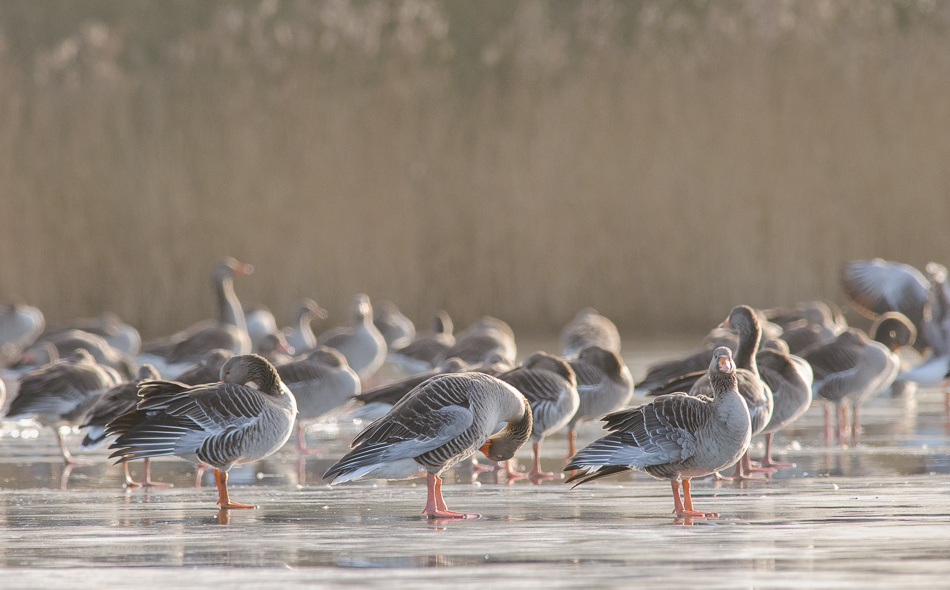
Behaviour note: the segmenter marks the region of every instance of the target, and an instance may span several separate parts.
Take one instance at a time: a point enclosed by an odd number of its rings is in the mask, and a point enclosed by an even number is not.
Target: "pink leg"
[[[831,407],[832,406],[828,403],[823,404],[824,412],[824,426],[825,444],[830,445],[832,438],[832,430],[830,421]]]
[[[304,426],[299,421],[296,425],[296,449],[298,454],[307,455],[323,455],[321,450],[308,448],[306,444],[306,439]]]
[[[150,458],[145,458],[143,462],[144,477],[142,485],[144,487],[173,487],[173,484],[161,482],[152,481],[150,472],[151,460]]]
[[[764,459],[760,463],[760,467],[779,469],[794,467],[794,464],[782,462],[773,461],[771,457],[771,452],[773,437],[774,433],[768,433],[765,435],[766,447]]]
[[[682,484],[685,508],[690,512],[697,512],[705,517],[718,516],[720,515],[715,512],[711,512],[695,511],[692,504],[690,491],[691,487],[690,478],[683,478]]]
[[[505,473],[507,480],[510,483],[514,481],[528,477],[525,473],[520,472],[514,469],[514,459],[510,459],[499,463],[504,466],[503,472]]]
[[[565,460],[568,461],[576,454],[576,441],[577,433],[575,429],[571,429],[567,431],[568,449],[568,454]]]
[[[84,465],[91,465],[95,462],[88,460],[76,458],[70,453],[60,432],[58,427],[53,427],[61,452],[65,465],[71,466]]]
[[[842,404],[837,407],[837,419],[836,440],[837,444],[843,444],[847,433],[847,410],[846,405]]]
[[[554,474],[549,472],[543,472],[540,468],[540,443],[533,443],[532,447],[533,449],[533,466],[528,476],[533,483],[538,483],[542,480],[554,478]]]
[[[430,519],[453,519],[480,518],[480,515],[476,514],[455,512],[447,509],[446,505],[441,492],[441,478],[437,475],[429,473],[426,477],[427,489],[427,500],[425,510],[422,512]]]
[[[856,403],[852,407],[852,429],[851,433],[852,443],[853,444],[857,443],[860,437],[861,428],[860,430],[859,407]]]

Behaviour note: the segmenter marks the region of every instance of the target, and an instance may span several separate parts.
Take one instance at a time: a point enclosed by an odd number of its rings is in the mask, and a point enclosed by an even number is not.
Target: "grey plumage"
[[[565,357],[577,355],[586,347],[594,345],[620,354],[620,338],[618,330],[612,321],[601,315],[595,310],[591,308],[586,308],[581,310],[563,330],[561,336],[561,354]]]

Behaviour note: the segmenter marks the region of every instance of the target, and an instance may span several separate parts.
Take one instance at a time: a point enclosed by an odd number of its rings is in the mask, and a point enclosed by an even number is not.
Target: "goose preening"
[[[860,432],[859,408],[864,402],[878,395],[890,386],[898,375],[901,361],[894,351],[901,346],[909,342],[910,331],[890,327],[892,323],[898,325],[905,321],[903,314],[893,314],[873,326],[873,335],[888,340],[889,346],[871,339],[862,332],[855,329],[846,330],[832,342],[814,347],[803,352],[802,356],[811,366],[814,372],[813,393],[829,403],[825,407],[825,426],[826,440],[831,438],[829,414],[831,405],[835,406],[837,419],[836,438],[838,443],[843,442],[847,423],[847,405],[852,406],[852,436],[855,440]]]
[[[450,316],[444,310],[440,310],[434,317],[431,332],[419,333],[411,342],[397,349],[391,349],[386,359],[408,375],[427,371],[435,367],[440,359],[449,358],[444,355],[457,341],[453,333],[454,327]]]
[[[117,385],[105,391],[88,413],[81,427],[86,429],[86,434],[80,445],[80,450],[90,449],[99,445],[107,438],[106,427],[111,421],[121,415],[134,410],[140,399],[138,395],[138,385],[147,380],[155,380],[160,378],[158,371],[151,365],[146,364],[140,367],[138,373],[134,379]],[[123,463],[124,474],[127,487],[146,487],[165,486],[170,485],[151,481],[150,470],[150,458],[145,458],[143,468],[143,478],[137,482],[133,480],[128,468],[128,463]]]
[[[360,381],[358,376],[348,365],[342,354],[331,348],[320,346],[310,352],[306,358],[276,367],[281,380],[293,393],[297,403],[296,449],[298,453],[305,454],[317,452],[307,448],[305,438],[305,425],[341,407],[360,392]]]
[[[117,449],[110,457],[122,462],[140,458],[174,455],[195,463],[213,466],[219,495],[220,508],[254,508],[252,504],[231,502],[227,488],[228,472],[234,465],[249,463],[265,458],[280,449],[291,435],[297,410],[295,397],[282,382],[275,368],[265,359],[256,355],[233,356],[222,366],[220,374],[221,382],[190,387],[179,383],[164,381],[147,381],[139,385],[140,401],[136,409],[117,418],[108,424],[105,434],[118,436],[109,449]]]
[[[425,475],[427,482],[427,499],[424,513],[430,518],[478,518],[478,514],[467,514],[448,510],[441,493],[441,473],[480,450],[492,461],[505,461],[511,458],[528,439],[532,431],[532,414],[526,398],[513,387],[496,378],[479,373],[459,373],[438,376],[426,381],[397,403],[387,415],[373,422],[354,439],[351,450],[325,473],[324,478],[335,484],[359,478],[401,479]],[[503,421],[507,425],[495,434],[496,426]]]
[[[68,450],[60,432],[61,426],[78,426],[82,424],[88,411],[95,405],[101,394],[121,381],[114,369],[97,364],[91,355],[84,349],[78,349],[69,358],[55,362],[25,374],[19,380],[18,392],[7,410],[6,418],[13,420],[33,418],[39,425],[51,427],[55,432],[64,463],[68,465],[83,464],[84,461],[74,458]]]
[[[381,301],[374,306],[373,317],[373,323],[383,336],[387,346],[387,350],[402,348],[414,340],[416,332],[413,322],[399,310],[395,304],[389,301]]]
[[[298,301],[294,309],[291,325],[283,329],[288,345],[294,348],[297,354],[304,354],[317,347],[317,338],[312,330],[311,323],[317,319],[324,319],[328,318],[328,312],[317,304],[313,299],[305,298]]]
[[[387,350],[385,340],[373,323],[373,312],[369,297],[364,294],[357,294],[354,299],[350,309],[350,326],[336,328],[323,333],[318,339],[318,344],[338,350],[346,359],[349,366],[359,375],[361,380],[366,380],[373,376],[385,361]]]
[[[597,419],[626,405],[631,399],[633,392],[633,380],[629,370],[617,352],[593,344],[584,348],[575,358],[567,359],[576,376],[579,399],[578,409],[567,424],[568,448],[568,459],[576,453],[577,424]]]
[[[259,343],[257,348],[253,352],[263,357],[276,366],[294,362],[295,349],[289,345],[284,334],[278,331],[264,336]]]
[[[605,349],[619,354],[621,342],[618,330],[613,322],[600,314],[594,308],[583,308],[563,330],[561,334],[561,353],[563,357],[575,356],[589,346],[595,345]]]
[[[211,276],[219,312],[218,320],[205,320],[169,337],[145,343],[137,360],[141,364],[153,364],[163,376],[177,374],[202,358],[208,351],[219,348],[231,350],[236,355],[248,354],[251,350],[244,312],[234,291],[233,280],[236,274],[250,275],[254,267],[231,258],[226,258],[214,266]]]
[[[603,419],[611,433],[595,441],[578,452],[565,467],[565,471],[580,470],[566,481],[579,485],[602,477],[641,468],[656,479],[670,479],[674,498],[675,513],[679,516],[718,516],[715,512],[694,511],[690,493],[690,479],[714,473],[737,462],[748,449],[752,433],[750,417],[745,401],[737,390],[736,371],[731,352],[727,347],[715,349],[708,371],[712,392],[712,398],[676,393],[660,396],[647,405],[610,414]],[[683,500],[679,499],[682,480]]]
[[[528,476],[535,484],[542,479],[550,479],[554,477],[554,473],[542,472],[540,466],[540,444],[546,436],[566,426],[576,413],[580,404],[575,373],[568,362],[561,358],[542,352],[536,352],[526,358],[521,366],[499,375],[498,378],[512,386],[524,395],[530,405],[533,421],[530,439],[532,443],[533,457],[533,466]]]
[[[181,373],[174,377],[172,380],[187,385],[196,385],[215,382],[219,380],[221,368],[227,360],[235,356],[230,350],[222,349],[213,349],[205,354],[205,356],[198,362],[187,368]]]
[[[66,329],[56,331],[42,337],[42,342],[48,342],[55,346],[59,357],[66,358],[79,349],[86,349],[98,364],[105,365],[115,369],[124,380],[133,378],[137,369],[133,361],[127,356],[110,345],[105,338],[96,334],[77,329]]]

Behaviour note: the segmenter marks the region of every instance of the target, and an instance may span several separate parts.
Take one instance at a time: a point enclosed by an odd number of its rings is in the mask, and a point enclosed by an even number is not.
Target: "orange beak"
[[[491,444],[490,442],[486,442],[486,443],[482,445],[479,449],[479,451],[487,457],[489,456],[487,454]]]
[[[724,321],[720,323],[718,327],[721,328],[729,328],[731,327],[729,321],[728,316]]]
[[[249,275],[253,273],[254,267],[249,264],[239,263],[235,271],[235,272],[246,275]]]
[[[724,356],[719,358],[718,363],[718,367],[720,372],[730,372],[734,370],[734,365],[731,357]]]

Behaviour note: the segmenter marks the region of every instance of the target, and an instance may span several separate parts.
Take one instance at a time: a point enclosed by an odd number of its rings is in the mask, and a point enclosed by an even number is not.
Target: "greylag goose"
[[[287,343],[285,335],[281,332],[275,332],[265,336],[260,342],[254,353],[263,357],[276,366],[294,362],[294,357],[295,349]]]
[[[727,318],[719,326],[723,328],[735,328],[742,336],[734,359],[739,392],[744,399],[750,414],[753,436],[760,434],[770,421],[774,403],[771,390],[760,378],[756,360],[761,334],[757,313],[747,305],[741,305],[733,308]],[[650,391],[650,396],[688,388],[689,395],[711,395],[712,384],[707,373],[692,373],[673,380],[663,387]],[[747,478],[752,471],[771,470],[752,467],[749,455],[744,455],[741,462],[737,465],[734,478]]]
[[[306,455],[312,451],[306,447],[304,427],[306,423],[314,420],[342,406],[360,392],[360,381],[358,375],[348,366],[344,357],[334,349],[321,346],[311,351],[305,359],[278,366],[277,370],[284,384],[289,388],[296,398],[298,411],[297,418],[297,452]]]
[[[303,298],[296,304],[292,318],[292,325],[283,329],[289,345],[293,347],[297,354],[303,354],[317,347],[317,339],[312,330],[311,323],[317,319],[324,319],[328,318],[328,312],[311,299]]]
[[[277,324],[276,319],[270,309],[263,305],[259,304],[243,310],[247,332],[250,342],[250,350],[255,353],[258,353],[259,347],[263,339],[270,334],[273,334],[279,331]]]
[[[747,311],[745,317],[729,323],[721,323],[707,335],[703,346],[679,358],[654,364],[648,368],[647,374],[635,387],[635,391],[641,394],[647,394],[654,390],[659,394],[682,390],[684,384],[674,382],[684,375],[694,375],[699,376],[706,373],[708,365],[712,358],[715,348],[722,346],[729,347],[737,357],[737,363],[742,355],[738,354],[740,348],[748,349],[755,342],[756,349],[767,345],[762,336],[761,325],[758,321],[758,314],[746,305]],[[754,316],[755,322],[745,318],[750,314]],[[671,384],[677,389],[668,390]],[[782,346],[776,343],[769,346]],[[686,390],[691,385],[686,385]]]
[[[72,465],[84,463],[70,454],[59,430],[60,426],[78,426],[82,424],[87,412],[93,407],[103,392],[115,386],[120,380],[118,375],[113,369],[97,364],[91,355],[84,349],[79,349],[67,359],[58,361],[25,374],[20,378],[18,392],[7,410],[6,417],[13,420],[33,418],[39,425],[53,427],[65,464]]]
[[[143,344],[143,354],[139,354],[138,363],[152,363],[162,375],[173,375],[179,373],[192,364],[199,361],[208,351],[218,348],[230,349],[236,355],[247,354],[251,351],[244,313],[234,291],[233,280],[236,274],[250,275],[254,270],[251,265],[241,263],[232,258],[227,258],[216,264],[212,271],[212,281],[216,296],[219,312],[218,320],[206,320],[193,325],[189,328],[170,337]]]
[[[528,476],[535,484],[542,479],[554,478],[554,473],[542,472],[540,466],[540,444],[546,436],[564,427],[576,413],[580,403],[577,388],[577,380],[573,370],[566,360],[544,352],[536,352],[526,358],[521,366],[499,375],[499,379],[513,386],[528,400],[533,418],[531,437],[533,456],[533,466]]]
[[[434,377],[421,385],[395,405],[387,415],[373,422],[354,439],[351,450],[324,474],[333,484],[360,478],[400,479],[427,475],[427,501],[424,513],[430,518],[463,518],[480,516],[447,510],[441,491],[441,473],[480,450],[492,461],[504,461],[512,457],[528,439],[532,430],[532,415],[527,400],[515,388],[493,377],[478,373],[459,373]],[[507,422],[503,429],[494,434],[497,424]]]
[[[351,326],[336,328],[321,334],[317,344],[337,349],[342,353],[350,367],[364,380],[373,376],[385,361],[387,350],[385,340],[373,323],[373,312],[369,297],[364,294],[357,294],[350,308]]]
[[[43,331],[45,326],[44,316],[38,308],[15,303],[8,303],[0,307],[0,345],[8,344],[18,352],[33,343]]]
[[[115,313],[107,312],[97,317],[77,319],[55,328],[46,330],[37,340],[52,340],[53,335],[72,330],[78,330],[101,337],[115,350],[128,357],[133,357],[137,355],[141,347],[141,338],[137,329],[130,325],[125,323]]]
[[[784,333],[788,326],[804,320],[821,326],[835,336],[849,327],[839,307],[835,304],[820,300],[810,300],[812,301],[799,302],[793,305],[768,309],[763,312],[766,319],[782,328]]]
[[[88,413],[82,426],[86,431],[86,435],[79,446],[80,450],[92,449],[102,443],[107,437],[105,431],[109,422],[121,415],[134,410],[140,399],[138,395],[138,386],[142,381],[159,379],[160,375],[153,366],[147,364],[140,367],[135,379],[117,385],[105,391]],[[142,480],[137,482],[133,480],[128,468],[128,463],[123,463],[126,487],[152,487],[169,485],[158,482],[152,482],[150,474],[150,458],[144,460]]]
[[[591,345],[583,349],[577,357],[567,360],[577,377],[577,389],[579,397],[579,406],[577,411],[568,423],[568,458],[576,454],[576,428],[579,423],[597,419],[626,405],[633,394],[633,380],[630,372],[618,353],[595,345]]]
[[[718,513],[693,510],[690,492],[690,479],[711,474],[737,462],[747,450],[751,439],[751,422],[745,401],[739,393],[731,351],[724,346],[715,350],[708,372],[713,394],[712,398],[676,393],[658,397],[651,403],[635,409],[616,412],[605,417],[605,428],[613,432],[587,446],[572,457],[565,470],[582,470],[567,480],[579,485],[602,477],[641,468],[656,479],[670,479],[676,516],[718,516]],[[680,481],[682,481],[683,501],[680,500]]]
[[[280,449],[291,435],[297,410],[294,396],[282,382],[275,368],[262,357],[255,355],[241,355],[229,359],[221,369],[221,382],[191,387],[174,382],[160,381],[143,382],[139,387],[140,401],[136,409],[115,419],[107,426],[106,435],[118,435],[110,448],[116,450],[110,457],[122,462],[140,458],[174,455],[193,462],[208,465],[214,468],[220,508],[254,508],[253,504],[231,502],[227,488],[228,472],[234,465],[249,463],[265,458]]]
[[[411,375],[401,380],[363,392],[355,396],[356,400],[364,405],[352,417],[356,419],[367,420],[374,420],[388,413],[396,403],[425,381],[438,375],[451,373],[470,372],[480,372],[477,366],[470,365],[454,357],[444,361],[434,368],[427,371]]]
[[[514,334],[509,325],[502,320],[489,316],[485,316],[474,322],[469,328],[457,335],[455,344],[447,350],[438,358],[439,362],[447,358],[456,357],[468,363],[480,363],[497,351],[509,362],[513,364],[517,356]]]
[[[856,439],[860,432],[859,408],[861,404],[879,394],[892,384],[899,372],[900,358],[892,351],[901,345],[900,341],[891,342],[891,347],[870,339],[861,330],[849,329],[842,333],[834,341],[803,351],[802,356],[811,366],[814,372],[813,393],[829,403],[825,407],[825,437],[830,440],[830,404],[835,406],[837,419],[836,438],[838,443],[843,443],[847,421],[847,404],[852,405],[852,437]],[[876,335],[891,336],[886,327]]]
[[[79,349],[83,349],[89,352],[98,364],[108,366],[116,370],[124,380],[133,378],[137,370],[133,361],[124,354],[114,348],[101,336],[91,333],[76,329],[68,329],[45,335],[42,341],[49,342],[55,346],[60,358],[66,358]]]
[[[853,309],[871,319],[890,311],[900,312],[910,320],[916,328],[918,337],[914,347],[922,353],[928,348],[932,348],[935,356],[942,357],[950,355],[950,286],[948,282],[946,268],[934,262],[928,263],[925,268],[926,277],[912,266],[880,259],[850,261],[843,269],[840,277],[842,288]]]
[[[175,377],[172,380],[187,385],[196,385],[215,382],[219,380],[220,372],[221,368],[227,360],[235,356],[230,350],[222,349],[213,349],[204,356],[201,361],[190,367]]]
[[[426,333],[418,334],[412,342],[396,350],[390,349],[387,359],[405,373],[410,374],[420,373],[435,368],[440,358],[446,358],[445,353],[457,342],[453,332],[453,323],[447,312],[440,310],[433,319],[432,331]]]
[[[416,332],[413,322],[401,312],[395,304],[389,301],[383,301],[374,306],[373,323],[385,339],[388,350],[402,348],[414,340]]]
[[[756,354],[756,361],[760,377],[772,392],[773,400],[773,410],[769,421],[762,431],[765,435],[765,455],[759,466],[776,469],[792,467],[793,464],[774,461],[771,456],[774,433],[795,421],[805,413],[811,405],[812,395],[813,372],[809,363],[800,357],[765,348]]]
[[[586,308],[581,310],[563,330],[561,334],[561,354],[565,357],[578,355],[585,348],[592,345],[596,345],[602,348],[619,354],[621,341],[618,330],[613,322],[600,314],[594,308]]]
[[[835,338],[840,332],[831,330],[827,326],[813,322],[807,319],[802,319],[786,324],[781,338],[787,345],[790,353],[797,354],[811,347],[829,342]]]

